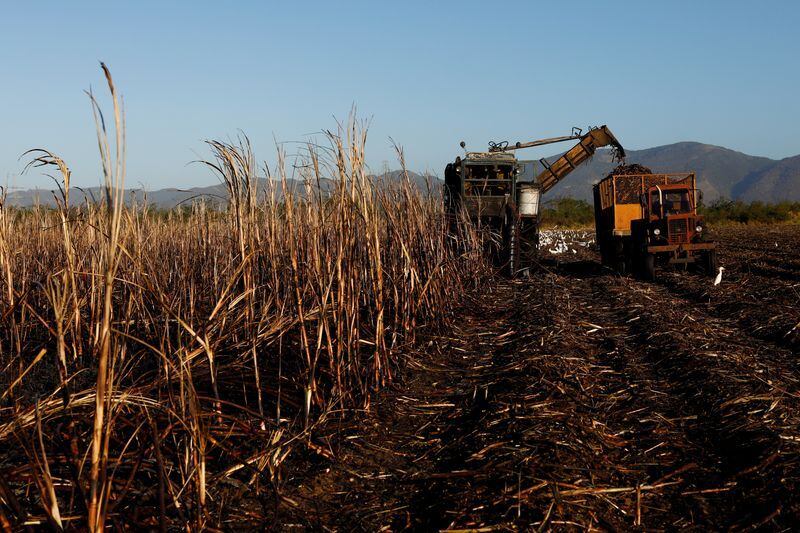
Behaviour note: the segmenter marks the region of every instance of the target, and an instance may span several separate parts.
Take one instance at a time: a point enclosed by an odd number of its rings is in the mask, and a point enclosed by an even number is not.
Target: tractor
[[[702,215],[696,213],[700,192],[696,187],[695,173],[677,174],[637,174],[609,175],[594,186],[595,221],[596,235],[603,263],[624,274],[629,272],[643,279],[654,280],[656,264],[700,265],[707,274],[713,275],[717,273],[718,264],[715,244],[708,240],[706,227]]]

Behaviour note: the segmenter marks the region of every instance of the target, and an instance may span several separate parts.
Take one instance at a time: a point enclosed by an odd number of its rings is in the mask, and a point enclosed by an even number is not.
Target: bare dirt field
[[[459,530],[554,529],[737,529],[796,530],[800,523],[800,227],[796,226],[724,228],[716,232],[725,276],[718,287],[706,276],[678,271],[660,271],[654,284],[623,278],[601,267],[592,246],[580,245],[593,237],[590,231],[567,233],[563,244],[545,252],[542,267],[530,279],[490,283],[452,318],[453,332],[424,341],[399,380],[381,394],[371,410],[317,432],[307,454],[288,464],[274,523],[283,528]]]

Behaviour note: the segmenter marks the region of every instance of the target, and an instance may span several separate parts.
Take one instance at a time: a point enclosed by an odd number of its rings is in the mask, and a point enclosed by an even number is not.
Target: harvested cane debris
[[[430,348],[415,353],[401,388],[383,393],[373,410],[348,424],[332,423],[325,438],[335,442],[336,461],[287,481],[288,496],[300,505],[287,516],[310,527],[318,523],[341,529],[358,522],[365,529],[469,530],[596,529],[608,530],[655,529],[795,529],[800,512],[800,374],[796,362],[800,316],[800,234],[765,228],[736,229],[717,233],[727,283],[714,288],[706,278],[666,269],[657,285],[605,273],[592,249],[575,245],[576,253],[550,259],[534,277],[488,287],[457,313],[453,334],[431,338]]]

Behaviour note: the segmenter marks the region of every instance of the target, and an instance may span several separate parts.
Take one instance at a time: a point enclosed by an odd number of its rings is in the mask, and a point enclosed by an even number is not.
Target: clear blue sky
[[[690,139],[720,145],[751,154],[780,158],[800,153],[797,129],[800,124],[800,68],[798,36],[800,1],[558,2],[378,2],[219,2],[5,2],[0,17],[0,178],[20,187],[50,185],[36,173],[19,177],[21,152],[34,147],[47,147],[61,154],[72,167],[76,185],[97,185],[99,167],[86,88],[103,89],[98,60],[106,61],[126,99],[128,123],[128,185],[142,182],[149,187],[207,185],[215,180],[204,168],[186,163],[206,154],[202,139],[231,137],[240,129],[252,138],[259,159],[274,160],[274,141],[304,140],[310,133],[335,126],[333,117],[345,118],[353,103],[372,123],[368,152],[372,169],[396,165],[388,136],[404,146],[411,169],[441,172],[443,165],[459,153],[458,142],[464,139],[472,149],[483,148],[488,140],[523,140],[567,133],[572,126],[608,124],[627,147],[637,149]]]

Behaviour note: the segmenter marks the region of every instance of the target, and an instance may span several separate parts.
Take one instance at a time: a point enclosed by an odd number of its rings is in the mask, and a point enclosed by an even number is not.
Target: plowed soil
[[[492,281],[454,317],[451,335],[432,337],[411,359],[403,377],[367,411],[332,422],[316,437],[308,457],[288,467],[276,524],[283,528],[346,530],[548,530],[591,529],[798,530],[800,523],[800,228],[796,226],[765,228],[731,228],[717,232],[724,278],[717,287],[708,276],[674,270],[658,272],[657,282],[647,283],[619,276],[601,267],[592,247],[574,246],[575,251],[548,257],[530,279]]]

